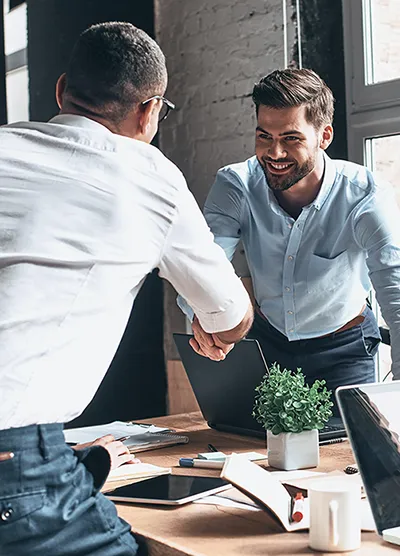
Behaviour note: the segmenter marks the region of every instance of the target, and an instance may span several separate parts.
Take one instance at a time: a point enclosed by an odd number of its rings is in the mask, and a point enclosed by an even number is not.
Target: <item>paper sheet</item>
[[[126,423],[121,421],[114,421],[114,422],[102,425],[70,429],[64,430],[65,439],[67,443],[82,443],[91,442],[100,437],[111,434],[116,438],[120,438],[126,436],[134,436],[148,432],[153,433],[162,432],[170,429],[152,426],[148,427],[148,426],[145,427],[135,424]]]
[[[129,479],[142,478],[171,473],[171,469],[145,463],[129,463],[121,466],[113,470],[111,470],[107,478],[107,482],[114,481]]]

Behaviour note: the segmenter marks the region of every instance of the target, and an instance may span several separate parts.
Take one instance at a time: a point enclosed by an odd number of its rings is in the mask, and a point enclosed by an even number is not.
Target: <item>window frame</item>
[[[400,78],[389,81],[367,84],[366,60],[366,47],[370,44],[369,31],[366,24],[364,14],[369,11],[370,0],[342,0],[343,10],[344,45],[346,73],[346,85],[349,95],[347,106],[350,113],[359,113],[372,110],[383,109],[400,105]]]
[[[389,81],[367,84],[366,73],[366,49],[371,46],[371,39],[366,21],[370,14],[370,0],[342,0],[346,91],[347,126],[348,146],[348,159],[362,165],[367,165],[370,157],[368,151],[368,140],[391,135],[400,135],[400,78]],[[375,293],[372,289],[370,297],[375,315],[378,316],[378,307],[375,297]],[[380,361],[377,355],[377,380],[384,379]]]

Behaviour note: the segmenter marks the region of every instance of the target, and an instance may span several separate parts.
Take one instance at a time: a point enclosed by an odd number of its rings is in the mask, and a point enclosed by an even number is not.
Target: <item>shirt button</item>
[[[290,331],[288,332],[292,332],[295,330],[292,328],[288,330]]]
[[[291,290],[290,287],[285,287],[285,291],[288,292],[292,291]]]
[[[13,509],[12,508],[8,508],[8,509],[2,511],[0,515],[0,519],[3,521],[7,521],[11,518],[13,513]]]
[[[292,261],[294,257],[291,255],[289,255],[288,258],[289,261]]]
[[[293,311],[290,310],[286,312],[289,314],[290,315],[294,314],[293,313]]]

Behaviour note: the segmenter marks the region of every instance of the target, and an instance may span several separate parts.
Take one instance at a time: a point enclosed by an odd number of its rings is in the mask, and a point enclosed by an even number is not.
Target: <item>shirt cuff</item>
[[[240,285],[240,289],[235,297],[235,302],[231,301],[229,303],[224,310],[216,312],[210,313],[201,312],[200,310],[195,310],[195,313],[203,329],[208,333],[213,333],[224,332],[233,329],[241,323],[247,312],[249,307],[250,301],[248,294],[242,285]]]

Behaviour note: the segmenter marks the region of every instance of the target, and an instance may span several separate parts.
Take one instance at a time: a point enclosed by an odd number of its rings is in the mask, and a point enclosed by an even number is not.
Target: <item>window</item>
[[[398,154],[400,146],[400,58],[398,54],[400,47],[400,0],[343,0],[343,12],[348,128],[349,159],[367,166],[394,186],[400,207],[400,158]],[[378,359],[378,378],[383,379],[390,368],[390,349],[382,344]],[[373,298],[373,303],[380,325],[384,324],[379,308]]]
[[[364,2],[365,38],[364,43],[366,84],[370,85],[376,83],[389,81],[400,78],[400,58],[398,54],[400,47],[400,2],[391,0],[367,0]]]

